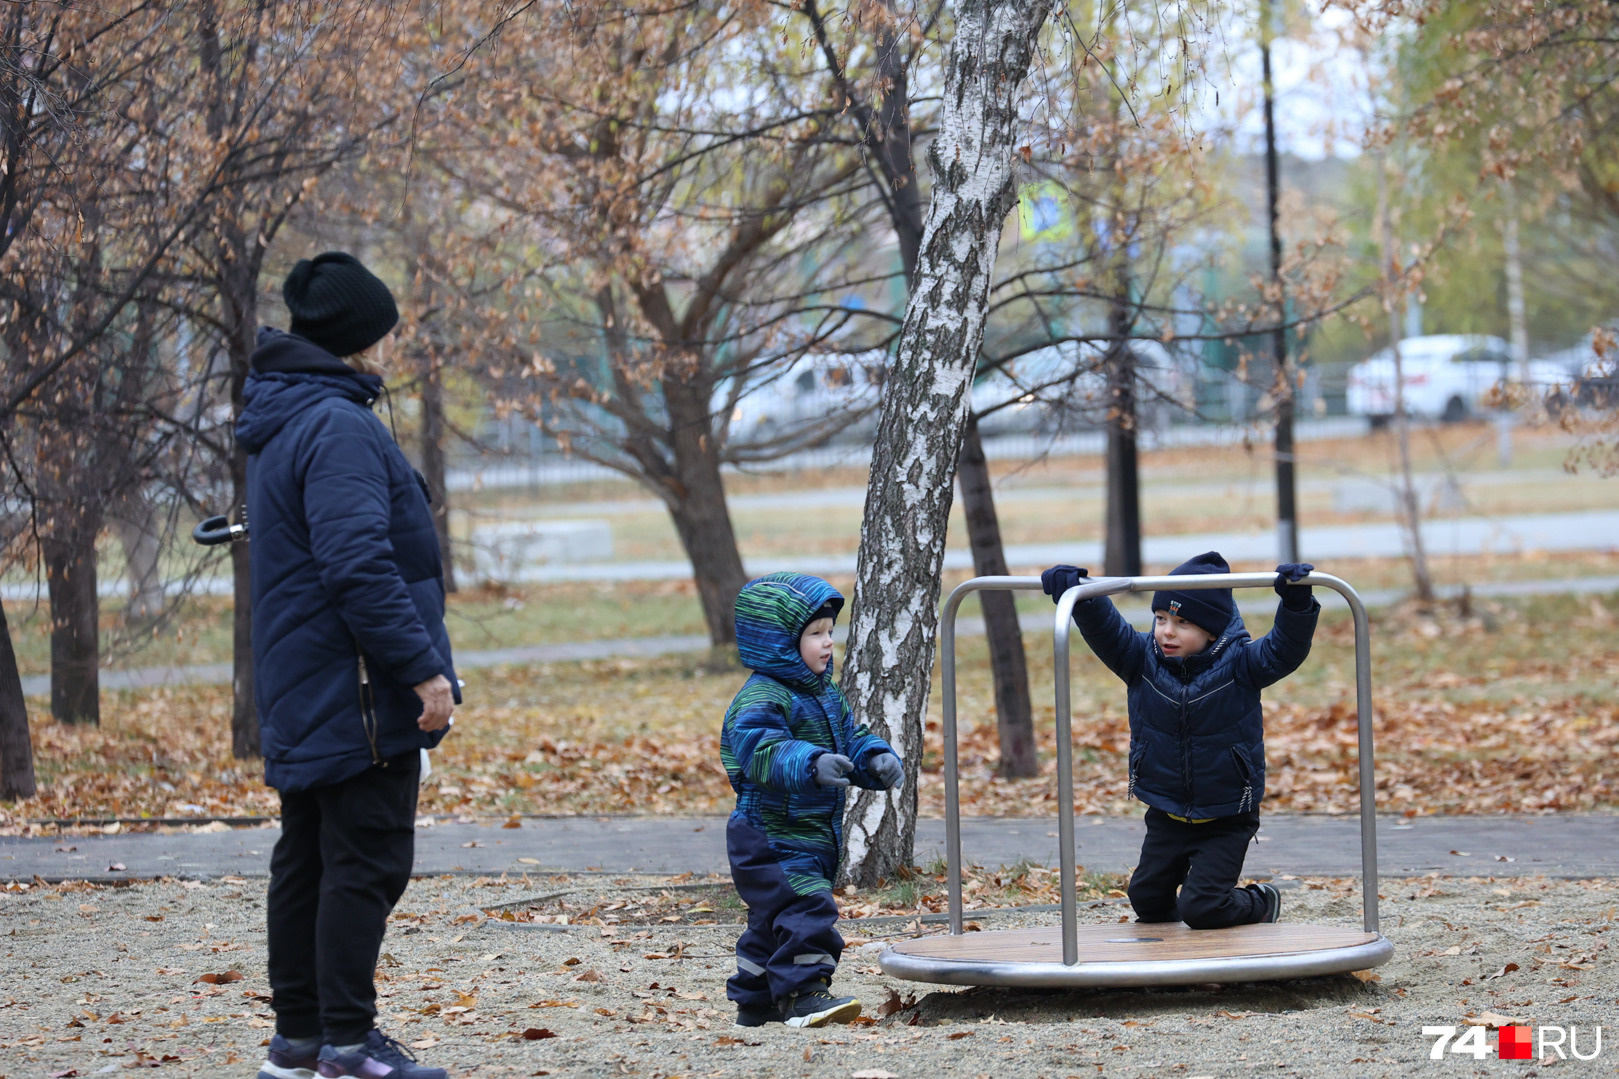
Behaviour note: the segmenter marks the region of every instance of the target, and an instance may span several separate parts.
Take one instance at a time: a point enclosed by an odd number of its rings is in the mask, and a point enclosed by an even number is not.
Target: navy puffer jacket
[[[1150,806],[1193,820],[1229,816],[1257,809],[1265,793],[1265,762],[1260,691],[1296,670],[1307,659],[1320,608],[1315,600],[1307,612],[1295,612],[1279,605],[1272,631],[1253,642],[1240,617],[1234,617],[1224,634],[1201,653],[1185,657],[1164,656],[1151,632],[1135,631],[1105,596],[1078,603],[1073,619],[1096,656],[1126,683],[1130,731],[1129,777],[1133,795]]]
[[[441,674],[457,685],[444,621],[444,592],[438,543],[423,484],[370,406],[382,389],[380,377],[362,374],[301,337],[265,329],[260,333],[235,437],[249,455],[247,513],[251,539],[252,622],[255,694],[268,785],[285,792],[340,782],[383,760],[436,745],[445,732],[425,733],[415,726],[423,707],[412,687]]]

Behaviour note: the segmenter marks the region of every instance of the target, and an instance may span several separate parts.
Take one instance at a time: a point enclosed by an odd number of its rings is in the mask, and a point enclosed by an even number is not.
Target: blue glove
[[[1054,603],[1069,589],[1079,584],[1089,577],[1088,570],[1068,565],[1057,565],[1042,572],[1041,579],[1043,592],[1051,597]]]
[[[1304,612],[1309,610],[1313,602],[1311,586],[1296,586],[1287,582],[1300,581],[1314,571],[1315,566],[1305,563],[1286,563],[1277,566],[1277,576],[1273,588],[1280,597],[1282,606],[1291,611]]]
[[[904,779],[904,766],[896,755],[890,752],[882,751],[872,755],[867,761],[867,771],[882,784],[885,789],[893,789],[900,786]]]
[[[846,787],[850,785],[847,775],[854,771],[854,764],[848,757],[828,751],[815,758],[812,766],[814,779],[818,785],[825,786]]]

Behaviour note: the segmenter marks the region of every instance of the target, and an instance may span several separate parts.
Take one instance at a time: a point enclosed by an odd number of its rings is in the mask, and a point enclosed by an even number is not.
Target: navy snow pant
[[[802,895],[792,888],[778,852],[771,847],[766,832],[734,813],[727,825],[728,856],[736,889],[748,908],[748,924],[736,943],[737,973],[727,982],[727,996],[741,1008],[756,1010],[773,1008],[775,1001],[802,990],[815,981],[832,978],[844,944],[835,927],[839,912],[831,891],[831,878],[836,865],[822,865],[813,855],[790,851],[791,868],[802,883],[806,875],[823,877],[827,886]]]
[[[1191,929],[1212,929],[1260,922],[1266,911],[1266,899],[1254,889],[1237,887],[1247,848],[1260,826],[1257,811],[1196,823],[1178,820],[1151,806],[1145,812],[1147,831],[1137,866],[1128,884],[1128,896],[1140,922],[1182,921]]]

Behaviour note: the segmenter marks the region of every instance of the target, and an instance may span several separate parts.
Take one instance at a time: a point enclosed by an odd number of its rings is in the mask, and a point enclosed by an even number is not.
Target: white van
[[[1096,427],[1106,422],[1109,407],[1104,362],[1112,343],[1108,342],[1066,342],[1027,353],[988,373],[972,387],[971,404],[984,434],[1046,432]],[[1191,415],[1184,402],[1191,386],[1184,368],[1160,341],[1142,338],[1128,342],[1136,362],[1138,421],[1143,428],[1156,428]]]
[[[1405,411],[1409,416],[1456,423],[1483,413],[1489,392],[1500,383],[1518,383],[1522,375],[1506,341],[1494,336],[1445,334],[1413,337],[1400,342]],[[1375,424],[1387,421],[1395,412],[1395,388],[1393,350],[1386,347],[1348,371],[1346,405],[1348,413],[1369,417]],[[1569,380],[1569,374],[1561,364],[1532,360],[1528,378],[1532,385],[1548,387]]]
[[[862,353],[807,353],[781,368],[764,370],[753,378],[754,385],[736,404],[729,419],[729,439],[734,443],[760,443],[807,438],[813,442],[839,434],[846,434],[866,421],[874,422],[889,358],[881,349]]]

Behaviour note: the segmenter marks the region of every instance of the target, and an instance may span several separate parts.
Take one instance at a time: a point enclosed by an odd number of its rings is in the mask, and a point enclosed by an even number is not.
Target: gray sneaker
[[[410,1050],[396,1040],[373,1028],[360,1051],[340,1054],[332,1044],[321,1047],[316,1071],[322,1079],[340,1079],[345,1076],[361,1079],[449,1079],[445,1069],[432,1068],[419,1064]]]
[[[829,991],[829,982],[821,980],[808,989],[785,997],[778,1002],[782,1020],[790,1027],[819,1027],[832,1023],[849,1023],[860,1015],[862,1008],[859,1001],[852,997],[834,997]]]
[[[1257,883],[1248,886],[1260,896],[1264,903],[1264,915],[1258,920],[1262,923],[1276,923],[1279,919],[1281,900],[1281,892],[1271,883]]]
[[[267,1056],[258,1073],[257,1079],[315,1079],[315,1070],[320,1047],[319,1037],[295,1044],[279,1034],[274,1034],[270,1040]],[[308,1045],[307,1052],[301,1047]]]

